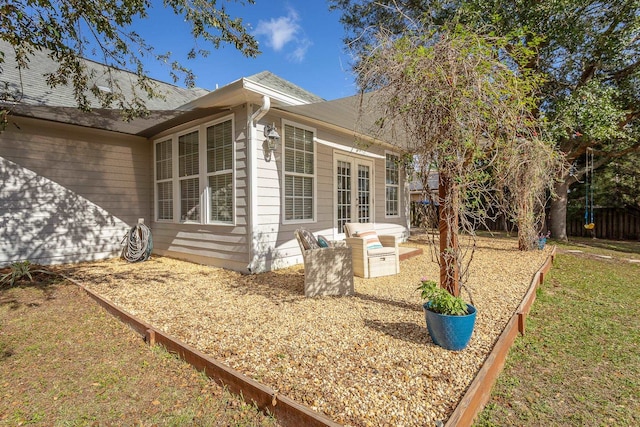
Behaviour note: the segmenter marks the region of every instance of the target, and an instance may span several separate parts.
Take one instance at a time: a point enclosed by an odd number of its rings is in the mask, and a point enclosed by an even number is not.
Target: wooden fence
[[[570,236],[585,237],[593,237],[594,231],[596,238],[619,240],[640,240],[640,210],[629,208],[625,209],[611,208],[596,208],[594,211],[594,230],[589,230],[584,228],[584,217],[567,218],[567,233]]]
[[[410,221],[411,227],[430,228],[437,228],[438,226],[437,220],[438,216],[438,206],[412,201],[410,207]]]
[[[595,232],[595,238],[617,240],[640,240],[640,209],[629,208],[625,209],[613,208],[595,208],[594,213],[594,221],[595,225],[594,230],[589,230],[584,228],[584,217],[581,215],[567,218],[567,235],[578,237],[592,237]],[[412,202],[410,211],[411,215],[411,227],[420,227],[425,226],[436,228],[438,224],[424,224],[424,213],[426,209],[434,209],[428,205],[423,205],[418,202]],[[495,221],[487,221],[488,228],[492,231],[505,231],[505,226],[510,228],[508,230],[515,233],[516,229],[513,224],[508,224],[503,220],[499,219]]]

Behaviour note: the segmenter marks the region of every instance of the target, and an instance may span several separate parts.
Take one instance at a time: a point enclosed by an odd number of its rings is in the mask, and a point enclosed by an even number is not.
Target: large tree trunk
[[[566,223],[567,211],[567,200],[569,184],[567,177],[556,182],[554,188],[556,195],[551,201],[550,212],[550,225],[551,237],[558,240],[567,241]]]

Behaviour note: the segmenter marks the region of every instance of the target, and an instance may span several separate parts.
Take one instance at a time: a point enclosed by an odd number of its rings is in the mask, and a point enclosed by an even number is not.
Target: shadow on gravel
[[[382,322],[374,320],[365,320],[365,326],[383,333],[397,339],[422,345],[432,343],[427,332],[426,325],[422,326],[409,322]]]

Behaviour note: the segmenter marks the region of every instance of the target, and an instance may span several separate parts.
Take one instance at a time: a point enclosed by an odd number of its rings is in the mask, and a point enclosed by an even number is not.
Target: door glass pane
[[[358,197],[358,204],[357,208],[358,222],[363,223],[371,222],[370,209],[370,199],[371,201],[370,186],[371,181],[370,172],[370,167],[365,165],[359,164],[358,167],[358,181],[357,185]]]
[[[342,234],[343,230],[344,224],[351,222],[351,166],[350,162],[339,161],[337,163],[337,218],[338,232]]]

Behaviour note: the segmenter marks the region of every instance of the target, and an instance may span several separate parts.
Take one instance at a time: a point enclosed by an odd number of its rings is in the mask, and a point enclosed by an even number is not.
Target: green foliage
[[[596,170],[593,177],[594,202],[596,206],[608,208],[633,208],[640,209],[640,154],[633,152],[626,156],[618,158]],[[585,183],[581,182],[576,184],[568,195],[568,205],[567,212],[568,218],[582,218],[585,210]],[[575,162],[580,166],[583,164]]]
[[[40,273],[55,276],[57,276],[57,274],[47,270],[39,268],[28,260],[12,263],[9,267],[10,271],[0,276],[0,285],[6,285],[13,286],[16,282],[25,278],[26,277],[29,281],[33,281],[33,274]]]
[[[535,116],[544,120],[549,137],[563,153],[568,165],[580,158],[588,146],[596,151],[596,167],[640,151],[640,48],[638,41],[640,32],[640,2],[615,0],[569,0],[508,2],[503,0],[462,0],[448,3],[437,0],[401,2],[394,0],[330,0],[331,8],[342,11],[341,21],[346,29],[345,41],[358,53],[366,52],[377,43],[373,29],[382,28],[394,37],[400,37],[408,31],[415,31],[416,23],[428,17],[428,26],[435,27],[451,22],[461,22],[474,31],[486,35],[507,37],[509,44],[503,50],[510,52],[510,45],[519,46],[526,55],[511,62],[524,75],[531,72],[541,74],[544,80],[532,111]],[[559,172],[557,177],[569,186],[580,180],[585,170],[573,168],[574,173],[570,176],[568,167]],[[556,215],[551,221],[560,221],[561,215]],[[556,237],[566,234],[563,229]]]
[[[594,79],[558,100],[548,114],[553,119],[548,122],[548,132],[557,140],[567,137],[567,132],[574,137],[601,141],[606,144],[608,141],[629,139],[632,133],[618,125],[625,119],[626,111],[619,103],[620,95],[619,90],[598,80]]]
[[[634,207],[640,210],[640,153],[632,153],[627,156],[616,159],[600,170],[596,171],[594,181],[595,203],[599,206],[624,208],[627,207]],[[579,193],[584,196],[584,192]]]
[[[421,297],[430,303],[430,310],[440,314],[451,315],[463,315],[468,314],[467,305],[462,298],[454,296],[445,289],[441,287],[434,280],[428,280],[423,278],[420,285],[417,290],[421,291]]]
[[[247,31],[241,18],[234,18],[215,0],[164,0],[163,5],[145,0],[121,0],[117,1],[85,0],[66,2],[46,0],[35,2],[31,0],[14,0],[0,3],[0,38],[12,45],[19,68],[28,67],[30,56],[37,50],[45,49],[51,51],[50,55],[59,65],[57,70],[43,77],[49,86],[68,85],[73,87],[79,109],[88,110],[92,107],[89,94],[99,99],[101,108],[116,108],[122,111],[125,119],[146,115],[145,99],[163,96],[145,73],[143,59],[152,58],[168,66],[168,72],[175,83],[182,78],[186,86],[193,87],[196,79],[191,70],[172,58],[171,52],[157,52],[132,26],[137,19],[148,19],[148,11],[152,6],[169,8],[189,25],[195,44],[200,39],[217,49],[223,44],[230,44],[246,56],[255,58],[259,53],[257,41]],[[103,63],[114,68],[130,71],[137,75],[133,96],[125,96],[129,88],[121,88],[114,84],[110,94],[88,85],[92,77],[82,59],[92,52]],[[194,59],[208,56],[209,50],[193,47],[185,59]],[[19,101],[22,94],[7,94],[7,87],[0,89],[0,100],[12,97]],[[6,112],[2,111],[0,115],[0,123],[4,120]],[[3,56],[10,52],[0,52],[0,63]],[[255,0],[245,0],[252,5]]]
[[[12,287],[17,281],[22,279],[27,276],[30,281],[32,280],[32,264],[27,260],[20,262],[15,262],[10,265],[10,271],[4,275],[0,276],[0,284],[7,284]]]

